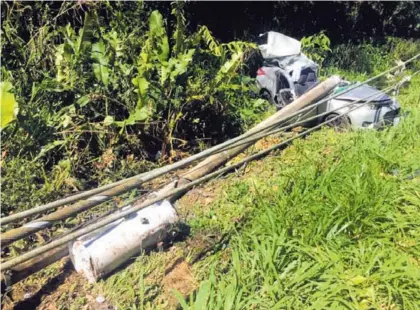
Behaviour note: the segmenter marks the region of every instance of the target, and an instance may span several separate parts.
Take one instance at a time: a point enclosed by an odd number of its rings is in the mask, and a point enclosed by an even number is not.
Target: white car
[[[300,52],[300,42],[277,32],[268,32],[259,36],[267,42],[259,45],[264,61],[263,66],[258,69],[256,78],[261,97],[268,100],[278,108],[279,110],[315,86],[319,83],[317,77],[318,65],[313,62]],[[350,126],[352,128],[375,128],[379,126],[398,123],[400,118],[400,106],[397,101],[374,87],[365,84],[347,92],[318,106],[312,112],[307,114],[308,118],[331,111],[317,120],[319,122],[334,118],[338,115],[343,115],[330,123],[330,125],[336,127]],[[344,82],[335,90],[338,92],[351,85],[350,82]],[[351,102],[362,100],[360,103],[343,107]],[[360,107],[344,115],[356,105],[360,105]],[[362,103],[372,101],[366,105]],[[339,106],[343,108],[338,110]]]

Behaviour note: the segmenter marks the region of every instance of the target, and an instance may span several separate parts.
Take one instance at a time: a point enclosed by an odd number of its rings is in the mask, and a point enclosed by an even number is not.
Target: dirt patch
[[[167,300],[167,304],[171,309],[175,309],[178,303],[178,301],[173,292],[175,290],[179,292],[183,297],[187,296],[197,288],[197,283],[195,279],[192,271],[188,263],[184,261],[182,261],[174,266],[168,268],[167,272],[162,282],[163,290],[165,290],[161,293],[165,296],[162,296]]]

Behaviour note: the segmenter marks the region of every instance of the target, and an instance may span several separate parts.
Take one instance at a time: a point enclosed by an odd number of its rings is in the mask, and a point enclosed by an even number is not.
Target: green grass
[[[231,184],[225,196],[214,202],[214,214],[223,209],[232,210],[232,204],[238,207],[238,213],[245,209],[250,210],[244,219],[245,227],[237,232],[225,250],[207,258],[196,267],[198,277],[202,278],[201,288],[186,301],[180,298],[183,309],[420,309],[420,203],[420,178],[405,179],[420,167],[420,111],[412,108],[410,115],[399,126],[379,132],[371,131],[340,134],[329,130],[322,130],[305,140],[296,141],[292,147],[274,157],[263,160],[264,167]]]

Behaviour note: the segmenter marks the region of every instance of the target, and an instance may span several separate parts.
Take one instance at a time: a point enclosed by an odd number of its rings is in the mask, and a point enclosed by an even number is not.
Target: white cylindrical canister
[[[172,226],[179,220],[177,214],[171,203],[165,200],[157,204],[152,205],[135,213],[129,218],[119,220],[104,227],[99,230],[84,236],[69,244],[70,257],[77,272],[82,274],[92,283],[109,273],[134,256],[139,254],[142,250],[157,244],[163,240],[170,231]]]

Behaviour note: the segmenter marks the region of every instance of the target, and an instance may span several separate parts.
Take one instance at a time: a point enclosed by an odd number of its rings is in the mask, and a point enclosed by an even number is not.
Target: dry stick
[[[153,170],[150,172],[134,176],[130,178],[106,185],[96,189],[69,197],[44,205],[32,208],[28,210],[6,217],[0,218],[0,225],[2,225],[36,214],[65,205],[101,192],[102,191],[134,179],[140,179],[146,175],[155,173],[159,176],[165,173],[184,167],[197,160],[213,154],[221,150],[225,147],[234,143],[244,138],[250,136],[246,133],[236,138],[232,139],[185,159],[171,165]],[[395,70],[420,57],[420,53],[413,57],[390,69],[360,83],[350,87],[340,92],[322,100],[314,104],[313,107],[317,106],[325,102],[350,91],[360,86],[368,83]],[[290,115],[281,121],[289,119],[310,108],[309,106],[294,114],[295,115]],[[168,171],[162,172],[166,167]]]
[[[1,239],[2,247],[38,231],[52,226],[55,222],[60,221],[100,204],[111,199],[116,196],[138,187],[143,183],[171,171],[171,168],[166,167],[162,167],[151,172],[138,179],[133,179],[118,185],[102,192],[100,194],[78,202],[71,206],[56,211],[24,225],[18,228],[7,231],[1,235]],[[332,90],[340,81],[339,77],[333,76],[315,87],[284,108],[257,125],[247,132],[248,137],[249,136],[259,131],[277,125],[279,120],[299,110],[323,96]],[[224,151],[220,153],[209,157],[196,167],[208,165],[213,170],[227,160],[247,147],[248,146],[240,146],[228,151]],[[188,177],[194,179],[203,174],[204,167],[200,171]],[[182,165],[180,162],[174,164]]]
[[[49,250],[41,255],[33,257],[25,262],[17,265],[13,269],[1,274],[1,281],[8,286],[13,284],[42,269],[60,259],[68,254],[68,249],[65,244],[56,248]],[[234,165],[226,168],[224,171],[229,171],[230,169],[234,169],[251,160],[258,158],[267,154],[273,150],[281,147],[302,135],[306,134],[317,128],[312,129],[302,133],[268,149],[249,157]],[[342,115],[345,115],[360,107],[361,105],[356,106]],[[382,91],[386,93],[399,84],[394,85]],[[338,116],[329,121],[319,125],[318,127],[333,121],[342,116]],[[188,190],[188,188],[184,189],[180,188],[177,189],[181,192],[175,195],[181,194]],[[218,177],[224,173],[221,169],[216,177]],[[154,203],[150,200],[143,203],[145,204]],[[360,100],[364,100],[373,96],[368,96]],[[362,103],[365,104],[369,104],[372,100]],[[94,222],[103,218],[103,215],[98,219]],[[307,119],[302,121],[305,122],[310,119]],[[160,191],[160,195],[165,194]],[[277,128],[276,132],[280,130]]]
[[[29,260],[50,250],[54,249],[82,236],[120,219],[149,206],[154,203],[158,202],[170,197],[186,191],[206,181],[237,168],[248,162],[259,158],[289,143],[295,139],[307,134],[343,116],[339,115],[305,131],[278,144],[257,153],[242,160],[235,164],[218,170],[189,183],[179,188],[168,191],[165,193],[150,199],[138,205],[131,207],[131,204],[137,200],[136,198],[127,204],[128,209],[121,210],[98,222],[81,229],[77,231],[64,236],[61,238],[39,247],[1,264],[1,272],[6,271],[17,265],[21,264]],[[356,107],[345,113],[347,114],[361,106],[362,105]]]

